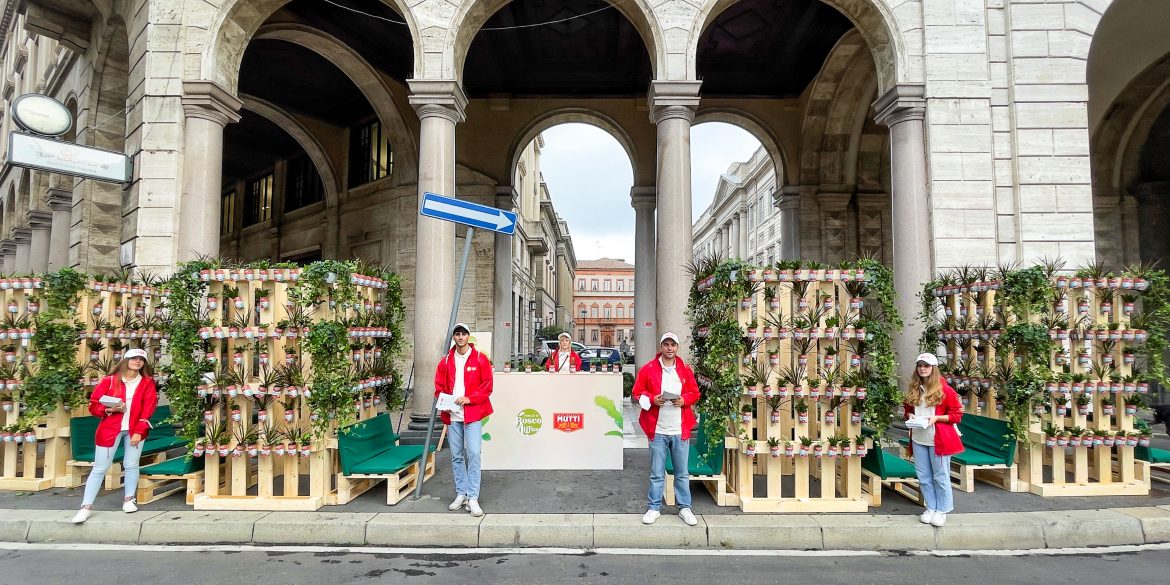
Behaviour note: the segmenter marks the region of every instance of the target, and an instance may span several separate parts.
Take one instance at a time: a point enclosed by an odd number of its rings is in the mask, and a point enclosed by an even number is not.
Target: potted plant
[[[798,423],[804,424],[808,424],[808,404],[803,400],[796,400],[794,406],[794,408],[797,414]]]
[[[799,436],[800,446],[798,454],[803,457],[808,455],[812,444],[812,440],[808,437],[804,436]]]
[[[752,422],[754,407],[749,404],[744,404],[741,409],[741,420],[743,424],[750,427]]]
[[[745,429],[739,436],[739,440],[742,447],[743,454],[748,457],[754,457],[756,446],[755,442],[752,438],[749,430]]]
[[[768,404],[770,411],[770,424],[779,424],[781,420],[781,411],[779,410],[781,403],[781,398],[777,396],[768,397]]]
[[[785,456],[790,458],[795,456],[795,443],[792,441],[784,441],[784,448]]]
[[[767,442],[772,458],[779,458],[781,455],[781,441],[774,437],[768,437]]]

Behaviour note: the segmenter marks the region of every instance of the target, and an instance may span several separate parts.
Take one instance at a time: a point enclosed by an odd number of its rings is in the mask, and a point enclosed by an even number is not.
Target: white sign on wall
[[[133,165],[131,158],[122,153],[74,144],[12,131],[9,138],[8,163],[12,165],[111,182],[129,183],[132,177]]]

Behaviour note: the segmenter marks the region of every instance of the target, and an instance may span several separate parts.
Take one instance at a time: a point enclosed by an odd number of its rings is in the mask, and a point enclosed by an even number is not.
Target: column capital
[[[509,211],[515,211],[518,207],[518,194],[513,186],[509,185],[501,185],[496,187],[495,203],[495,207]]]
[[[468,100],[459,82],[454,80],[409,80],[408,84],[411,91],[409,102],[415,109],[420,119],[432,117],[439,117],[447,119],[455,123],[464,122]]]
[[[30,228],[33,230],[46,230],[51,227],[52,219],[52,213],[39,210],[29,210],[26,214],[26,218]]]
[[[657,203],[656,187],[652,186],[633,186],[630,191],[631,205],[634,209],[639,211],[646,210],[655,210]]]
[[[12,229],[12,239],[17,245],[24,244],[29,244],[31,241],[31,234],[32,230],[28,227],[20,226],[22,227],[16,227]]]
[[[209,120],[222,126],[239,121],[243,102],[213,81],[200,80],[198,81],[184,81],[182,101],[185,116],[189,118],[197,118]]]
[[[70,211],[72,208],[72,191],[55,187],[50,187],[45,190],[46,202],[52,211]]]
[[[924,84],[900,84],[891,88],[874,102],[872,106],[876,112],[875,119],[877,123],[891,127],[902,122],[915,120],[920,121],[924,120],[926,107],[925,92]]]
[[[795,209],[799,208],[800,198],[803,192],[812,190],[813,189],[801,186],[785,186],[780,189],[773,192],[772,195],[774,206],[778,209],[782,210]]]
[[[6,239],[4,240],[0,240],[0,255],[14,254],[16,249],[17,242],[12,239]]]
[[[653,123],[657,124],[666,119],[684,119],[691,123],[694,119],[696,110],[700,101],[699,92],[702,81],[677,81],[653,80],[648,93],[648,103],[650,107],[650,118]]]
[[[734,227],[738,228],[741,221],[741,215],[737,212],[731,216],[731,222]]]

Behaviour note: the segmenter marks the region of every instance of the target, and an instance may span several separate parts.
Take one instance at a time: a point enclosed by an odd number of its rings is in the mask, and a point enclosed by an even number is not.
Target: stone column
[[[6,274],[15,273],[15,263],[16,243],[11,239],[0,241],[0,261],[2,261],[2,273]]]
[[[495,233],[494,267],[493,322],[492,359],[495,371],[502,371],[504,362],[508,360],[511,354],[511,338],[513,329],[516,325],[512,320],[512,264],[513,236]],[[517,194],[513,186],[502,186],[497,189],[495,207],[506,210],[516,209]]]
[[[720,229],[720,239],[719,243],[720,247],[720,252],[719,256],[722,258],[729,259],[734,255],[730,245],[730,221]]]
[[[17,227],[12,229],[12,236],[15,243],[14,262],[13,261],[14,273],[20,275],[25,275],[31,272],[30,262],[31,230],[27,227]]]
[[[70,232],[72,204],[72,191],[63,189],[51,187],[46,190],[47,203],[52,211],[52,219],[49,248],[48,269],[52,271],[58,270],[69,265]]]
[[[773,193],[774,202],[780,214],[780,236],[779,259],[784,260],[800,259],[800,194],[801,186],[787,186]]]
[[[448,347],[449,333],[446,329],[454,295],[455,261],[455,224],[419,215],[416,220],[416,241],[414,337],[414,394],[410,409],[413,429],[425,429],[431,410],[433,396],[432,379],[443,352]],[[455,165],[456,125],[464,120],[467,100],[458,82],[453,80],[418,80],[408,82],[412,93],[409,100],[420,118],[420,137],[418,183],[419,206],[425,192],[451,197],[456,196]]]
[[[35,272],[44,272],[48,270],[48,265],[50,249],[50,230],[52,223],[52,214],[38,210],[29,210],[26,215],[31,230],[30,253],[30,271]]]
[[[923,284],[932,278],[931,223],[931,203],[928,183],[924,131],[925,103],[923,85],[900,85],[892,88],[875,101],[876,121],[890,128],[891,169],[891,187],[895,292],[898,297],[898,308],[906,325],[901,334],[894,341],[898,362],[905,367],[917,356],[917,342],[926,325],[917,318],[919,310],[918,294]]]
[[[220,241],[223,135],[224,126],[240,120],[239,111],[243,103],[212,81],[184,81],[183,85],[184,133],[183,174],[182,193],[177,223],[177,256],[180,261],[192,260],[203,255],[218,256]]]
[[[740,245],[742,233],[740,215],[737,213],[732,216],[730,223],[729,248],[729,253],[728,257],[738,259],[743,257],[743,250]]]
[[[651,85],[649,98],[652,121],[657,125],[657,161],[656,304],[657,326],[658,332],[673,331],[681,340],[680,354],[686,359],[690,359],[690,330],[686,316],[686,311],[690,284],[683,268],[691,259],[692,235],[690,130],[699,101],[700,81],[654,81]]]
[[[635,231],[635,258],[634,315],[635,327],[634,331],[635,361],[638,366],[648,362],[655,356],[657,347],[656,298],[655,217],[656,197],[655,188],[651,186],[631,188],[631,201],[636,214]]]

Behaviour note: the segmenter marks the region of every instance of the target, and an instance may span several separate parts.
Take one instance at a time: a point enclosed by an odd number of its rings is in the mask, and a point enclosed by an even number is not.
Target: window
[[[585,329],[579,329],[578,332],[577,339],[581,339],[581,340],[585,339]]]
[[[598,316],[598,307],[594,305],[591,309],[591,317],[593,318],[597,318]]]
[[[599,338],[599,331],[595,329],[592,332],[591,340],[594,342],[598,342]]]
[[[625,285],[625,280],[623,279],[617,279],[616,282],[616,290],[619,291],[624,291]]]
[[[608,306],[604,306],[604,316],[607,320],[608,319],[612,318],[612,307]]]
[[[324,187],[316,167],[308,156],[304,155],[289,161],[288,167],[287,184],[285,199],[285,211],[295,210],[321,201],[323,197]]]
[[[247,183],[244,205],[244,225],[248,226],[260,223],[271,219],[273,188],[273,175],[269,173]]]
[[[365,125],[351,129],[349,184],[351,188],[390,176],[393,170],[393,153],[390,145],[388,133],[383,130],[379,121],[375,120]]]
[[[624,318],[625,316],[625,307],[621,305],[617,305],[617,317],[620,318]]]
[[[630,291],[634,291],[634,287],[635,279],[631,278],[632,279],[628,279],[628,290]]]
[[[591,279],[591,290],[594,291],[598,291],[599,289],[599,283],[598,279]]]
[[[587,313],[586,309],[582,308],[581,310],[580,308],[580,316],[581,318],[585,318],[587,317]]]
[[[607,292],[612,291],[612,281],[609,279],[605,279],[603,283],[603,290]]]
[[[235,224],[236,210],[236,192],[233,190],[222,195],[221,212],[221,235],[225,235],[233,232],[236,228]]]
[[[578,290],[584,291],[585,289],[585,279],[581,278],[583,279],[578,279]]]

